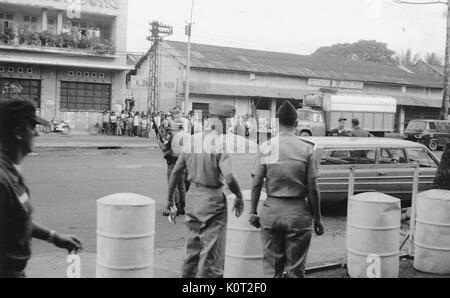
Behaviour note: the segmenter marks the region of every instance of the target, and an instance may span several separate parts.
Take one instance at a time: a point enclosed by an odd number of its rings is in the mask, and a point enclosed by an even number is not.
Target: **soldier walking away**
[[[352,126],[353,130],[350,134],[349,136],[352,137],[363,138],[370,137],[374,137],[372,134],[365,130],[364,130],[360,127],[360,123],[359,119],[356,119],[356,118],[352,120]]]
[[[160,130],[157,130],[157,136],[159,143],[160,149],[162,150],[164,158],[167,162],[167,179],[169,184],[171,175],[179,157],[179,152],[174,152],[178,150],[173,150],[172,144],[174,137],[175,133],[180,133],[180,126],[176,123],[172,123],[171,127],[167,132],[165,141],[161,136],[158,136]],[[174,191],[173,196],[173,202],[175,202],[177,210],[177,215],[185,215],[186,189],[185,178],[183,173]],[[169,211],[163,212],[163,216],[168,216],[170,215]]]
[[[226,133],[226,118],[232,117],[234,107],[227,105],[214,105],[210,110],[212,124],[209,130],[192,136],[192,151],[188,152],[184,151],[180,156],[174,169],[169,183],[168,200],[168,210],[174,207],[172,195],[186,168],[187,169],[191,186],[187,195],[186,206],[186,223],[188,232],[187,239],[187,255],[184,261],[182,272],[183,278],[222,278],[224,274],[226,235],[228,213],[227,202],[224,192],[225,181],[236,198],[234,204],[233,211],[238,218],[242,215],[244,205],[241,190],[232,169],[231,157],[224,149],[220,142],[210,150],[202,145],[205,138],[217,140],[223,138]],[[204,148],[200,153],[193,148]]]
[[[33,102],[19,99],[9,99],[0,102],[0,233],[0,278],[24,278],[26,267],[31,255],[31,242],[32,238],[48,241],[58,247],[73,252],[77,252],[82,248],[82,244],[75,236],[61,235],[38,224],[32,220],[32,208],[29,190],[25,184],[21,171],[20,164],[27,155],[32,152],[33,140],[37,135],[36,124],[49,125],[47,121],[37,116]]]
[[[285,102],[280,108],[277,114],[280,126],[278,136],[272,140],[270,145],[265,144],[279,153],[277,160],[266,164],[265,156],[260,157],[253,182],[250,224],[257,228],[262,228],[261,237],[264,250],[264,272],[267,278],[282,278],[287,273],[288,278],[304,278],[307,257],[311,242],[313,226],[316,234],[320,236],[324,234],[324,226],[322,221],[319,189],[317,183],[318,174],[313,147],[295,136],[295,126],[297,118],[297,112],[290,102]],[[266,180],[266,189],[268,198],[263,207],[260,218],[257,211],[264,180]],[[279,149],[275,149],[276,142],[280,143]]]
[[[330,136],[335,137],[348,137],[349,135],[348,131],[346,129],[347,119],[345,118],[340,118],[339,121],[339,127],[332,130],[331,129]]]

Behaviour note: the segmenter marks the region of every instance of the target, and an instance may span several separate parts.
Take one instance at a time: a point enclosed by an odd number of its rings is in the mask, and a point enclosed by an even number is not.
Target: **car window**
[[[445,133],[450,133],[450,124],[448,123],[442,122],[444,123],[440,123],[438,124],[439,130],[440,132]]]
[[[380,153],[379,163],[382,164],[403,164],[407,163],[405,152],[403,149],[386,148],[382,148],[381,152]]]
[[[429,129],[433,131],[435,131],[437,128],[436,123],[432,122],[430,122],[429,125]]]
[[[410,149],[406,149],[406,150],[409,160],[410,163],[417,163],[423,168],[433,168],[438,167],[437,163],[428,155],[425,149],[421,148],[408,148]]]
[[[365,150],[358,149],[360,150],[350,149],[326,149],[322,151],[321,161],[321,165],[345,165],[368,164],[375,164],[376,156],[376,150],[372,149]]]

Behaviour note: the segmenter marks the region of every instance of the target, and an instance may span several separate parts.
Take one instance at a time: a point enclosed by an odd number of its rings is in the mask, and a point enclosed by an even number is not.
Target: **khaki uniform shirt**
[[[212,142],[204,141],[209,132],[204,132],[206,133],[194,135],[191,139],[190,149],[189,153],[183,152],[178,159],[175,170],[180,167],[188,170],[188,180],[193,183],[197,183],[203,186],[213,188],[220,188],[225,185],[224,176],[229,174],[233,174],[231,159],[231,156],[227,153],[223,144],[224,136],[218,135],[214,133],[222,141],[216,142],[215,146],[207,146]]]
[[[272,162],[265,163],[260,157],[259,165],[256,171],[255,179],[260,183],[266,178],[268,197],[279,198],[305,198],[308,194],[308,181],[318,177],[318,173],[313,146],[297,138],[294,133],[280,133],[280,135],[269,141],[272,149],[272,154],[277,151],[279,157]],[[279,148],[276,149],[277,146],[275,142],[279,142]]]

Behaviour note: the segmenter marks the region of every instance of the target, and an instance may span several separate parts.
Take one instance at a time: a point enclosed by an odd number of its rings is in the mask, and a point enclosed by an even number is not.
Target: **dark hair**
[[[284,126],[290,127],[294,127],[295,126],[297,122],[297,118],[292,118],[294,117],[290,118],[291,117],[285,118],[281,117],[279,120],[279,123]]]
[[[354,118],[356,119],[352,119],[352,124],[355,126],[359,126],[360,124],[360,123],[359,119]]]

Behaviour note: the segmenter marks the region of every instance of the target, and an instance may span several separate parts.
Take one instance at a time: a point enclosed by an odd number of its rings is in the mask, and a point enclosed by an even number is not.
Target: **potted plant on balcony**
[[[38,34],[41,45],[42,46],[47,46],[51,47],[55,46],[56,39],[55,38],[54,34],[51,33],[47,31],[43,31]]]
[[[11,44],[15,38],[16,37],[16,33],[14,29],[15,28],[9,27],[5,27],[3,33],[2,38],[4,43],[7,44]]]
[[[91,49],[92,47],[91,41],[86,37],[82,37],[78,42],[77,44],[77,48],[82,49]]]
[[[105,42],[97,44],[93,47],[93,49],[97,54],[104,55],[109,54],[107,55],[112,55],[114,52],[113,46],[112,46],[111,42],[107,41],[103,41]]]

